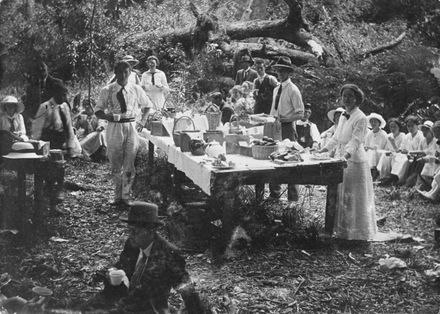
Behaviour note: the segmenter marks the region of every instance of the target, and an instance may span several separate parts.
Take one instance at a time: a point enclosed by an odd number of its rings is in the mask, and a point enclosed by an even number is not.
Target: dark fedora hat
[[[273,66],[272,64],[272,68],[273,68],[276,70],[288,70],[293,71],[294,69],[294,67],[292,63],[290,58],[285,56],[281,56]]]
[[[245,54],[241,56],[239,60],[239,62],[247,62],[251,64],[254,64],[254,61],[250,55],[246,54]]]
[[[137,225],[147,227],[153,227],[158,226],[163,224],[158,220],[158,206],[152,203],[145,202],[141,201],[135,201],[131,203],[129,212],[127,217],[121,217],[120,220],[132,225]]]

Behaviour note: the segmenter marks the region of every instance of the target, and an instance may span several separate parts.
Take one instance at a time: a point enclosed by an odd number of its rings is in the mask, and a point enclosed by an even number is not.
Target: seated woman
[[[26,131],[24,122],[23,117],[21,113],[24,109],[24,105],[18,101],[17,97],[11,96],[6,96],[0,103],[0,130],[3,130],[11,132],[14,135],[24,141],[27,141]]]
[[[400,122],[397,118],[391,118],[388,122],[390,132],[387,136],[387,143],[385,149],[386,152],[381,154],[379,158],[379,161],[376,167],[379,173],[380,184],[385,185],[389,184],[392,180],[391,173],[392,162],[393,156],[393,152],[397,152],[402,143],[405,133],[401,132],[402,128],[402,124]]]
[[[417,152],[419,148],[420,144],[423,139],[423,133],[419,130],[418,125],[418,119],[416,116],[410,115],[405,120],[408,132],[404,137],[402,141],[401,145],[398,150],[393,156],[391,167],[391,174],[392,176],[391,181],[397,181],[398,184],[405,184],[409,174],[410,174],[409,168],[410,162],[409,164],[408,154],[412,152]]]
[[[415,177],[410,181],[407,180],[410,186],[416,184],[419,188],[425,184],[430,184],[436,170],[438,166],[435,162],[435,156],[437,152],[439,152],[440,148],[437,143],[437,139],[434,137],[433,128],[434,123],[430,121],[425,121],[421,128],[424,136],[424,138],[421,143],[419,149],[423,154],[424,156],[413,161],[413,167],[415,170]]]
[[[92,159],[97,161],[106,159],[106,142],[104,129],[107,121],[100,120],[95,116],[94,111],[95,102],[92,98],[90,102],[86,99],[83,103],[84,111],[80,114],[75,122],[75,127],[77,131],[77,136],[80,142],[82,148],[83,154]]]
[[[321,148],[325,147],[330,140],[333,136],[338,125],[339,119],[341,115],[345,111],[342,107],[338,107],[338,108],[330,110],[327,114],[328,119],[334,124],[331,127],[325,131],[321,133],[321,139],[320,146]]]
[[[376,167],[379,161],[380,155],[380,151],[384,150],[388,141],[386,132],[382,129],[385,127],[386,123],[382,116],[376,113],[372,113],[366,118],[372,129],[368,131],[366,136],[365,143],[365,149],[367,153],[368,164],[369,163],[373,178],[373,180],[377,178],[379,174]]]
[[[423,191],[419,189],[416,190],[424,197],[430,200],[434,201],[438,201],[440,198],[440,170],[439,166],[440,160],[440,154],[439,152],[440,148],[439,144],[440,132],[440,121],[436,121],[433,126],[432,130],[435,137],[434,140],[437,146],[436,153],[435,151],[434,156],[425,156],[427,162],[425,166],[432,163],[436,166],[434,171],[430,189],[429,191]],[[425,170],[426,169],[422,169],[422,176]]]
[[[67,89],[62,83],[56,82],[53,87],[54,96],[49,100],[40,105],[33,121],[32,122],[32,138],[38,140],[49,141],[51,149],[66,149],[68,157],[75,157],[81,154],[81,148],[79,142],[74,133],[73,128],[69,105],[65,101],[67,94]]]

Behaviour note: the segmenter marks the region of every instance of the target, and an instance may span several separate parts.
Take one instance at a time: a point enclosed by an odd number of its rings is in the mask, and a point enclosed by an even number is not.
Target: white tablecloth
[[[193,156],[190,152],[182,153],[179,148],[175,146],[172,137],[166,136],[152,136],[148,130],[143,129],[140,135],[153,143],[157,147],[166,153],[168,162],[173,164],[177,170],[181,171],[205,192],[206,194],[211,195],[211,176],[217,172],[236,172],[254,170],[273,170],[282,167],[292,167],[292,164],[282,165],[276,164],[269,160],[258,160],[251,157],[233,154],[227,154],[227,162],[232,161],[235,165],[234,169],[223,170],[219,170],[212,167],[210,163],[204,163],[208,156]],[[305,154],[301,157],[305,160],[297,165],[310,165],[324,163],[332,163],[336,160],[312,160],[310,154]]]

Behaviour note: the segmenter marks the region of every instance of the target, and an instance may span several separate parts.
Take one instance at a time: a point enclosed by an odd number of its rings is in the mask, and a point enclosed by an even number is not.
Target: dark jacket
[[[261,83],[259,79],[254,79],[254,89],[258,90],[258,94],[255,97],[254,114],[258,114],[262,113],[269,114],[271,109],[273,98],[273,91],[276,86],[271,84],[270,78],[267,74]]]
[[[254,82],[254,81],[258,76],[258,72],[252,69],[249,69],[247,74],[246,77],[244,71],[246,70],[242,69],[236,72],[235,84],[237,85],[241,85],[243,82],[248,81],[252,83]]]
[[[183,257],[179,255],[177,248],[158,235],[156,234],[146,268],[141,276],[139,286],[130,288],[128,295],[122,302],[124,309],[132,311],[151,311],[153,306],[159,308],[168,308],[168,298],[171,288],[177,288],[180,284],[190,283],[190,278],[185,269],[185,261]],[[136,264],[139,256],[140,250],[132,246],[130,241],[127,240],[119,260],[115,266],[119,269],[123,269],[130,280],[135,270]]]

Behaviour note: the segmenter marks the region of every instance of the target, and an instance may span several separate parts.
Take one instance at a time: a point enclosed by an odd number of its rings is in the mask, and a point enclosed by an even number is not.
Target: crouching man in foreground
[[[157,216],[158,208],[155,204],[137,201],[131,204],[128,217],[120,220],[127,222],[129,235],[119,259],[115,266],[116,270],[110,270],[105,281],[105,288],[100,296],[107,301],[107,305],[115,303],[114,313],[169,313],[168,299],[172,287],[180,293],[185,303],[187,313],[206,313],[185,269],[185,259],[179,255],[177,248],[158,235],[156,231],[160,223]],[[126,278],[121,271],[125,272]]]

